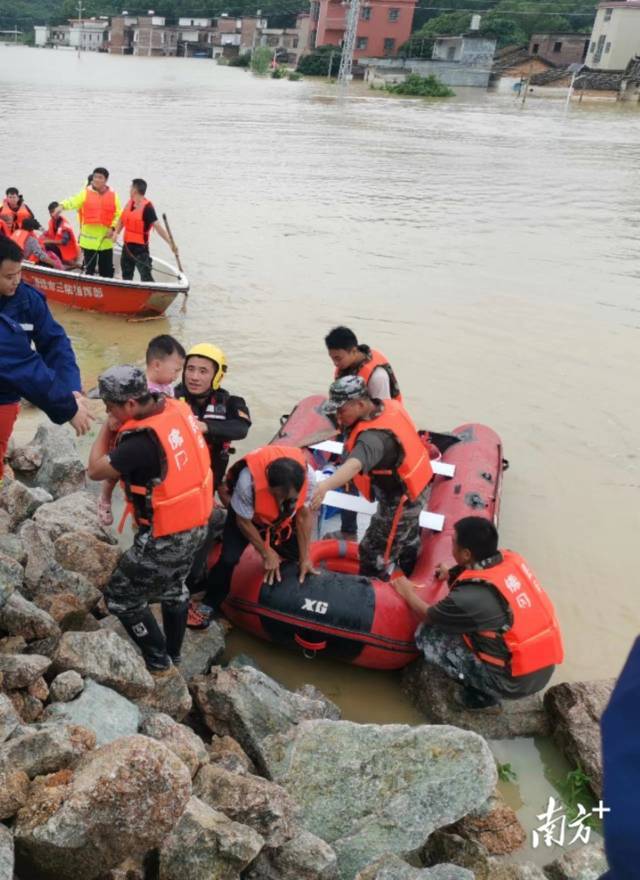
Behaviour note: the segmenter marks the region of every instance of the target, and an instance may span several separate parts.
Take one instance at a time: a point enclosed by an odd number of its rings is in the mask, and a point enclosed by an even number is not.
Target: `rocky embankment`
[[[68,429],[43,426],[28,446],[13,451],[10,461],[16,475],[5,478],[0,495],[0,880],[367,880],[595,880],[606,865],[598,846],[582,847],[546,868],[512,863],[508,855],[522,846],[525,835],[514,814],[496,795],[497,768],[485,738],[553,732],[566,753],[588,770],[598,792],[601,784],[597,722],[611,684],[557,685],[541,700],[515,706],[501,717],[451,710],[450,684],[420,662],[406,672],[405,685],[430,722],[422,726],[358,724],[341,720],[339,710],[311,685],[292,693],[240,658],[223,667],[224,634],[216,624],[201,632],[188,631],[181,670],[156,683],[116,619],[106,614],[101,595],[121,552],[111,536],[98,525],[94,496],[85,489],[83,467]]]

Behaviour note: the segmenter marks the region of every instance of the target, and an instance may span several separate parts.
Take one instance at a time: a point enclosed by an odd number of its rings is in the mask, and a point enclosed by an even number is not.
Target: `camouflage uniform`
[[[360,574],[387,580],[397,566],[409,577],[415,565],[420,547],[420,532],[419,517],[427,502],[429,486],[413,501],[407,500],[397,525],[396,533],[391,547],[389,559],[386,564],[384,558],[388,539],[399,499],[392,500],[386,499],[382,496],[378,498],[378,508],[372,518],[359,546]]]
[[[195,555],[203,542],[207,531],[207,525],[155,538],[149,526],[138,528],[133,544],[122,556],[104,592],[107,608],[118,617],[132,639],[141,650],[148,668],[153,672],[162,672],[171,668],[171,661],[178,664],[185,632],[189,597],[189,592],[185,582]],[[126,365],[111,368],[99,377],[99,396],[106,402],[121,404],[129,400],[141,400],[149,394],[146,378],[143,372],[136,367]],[[160,628],[149,607],[154,602],[161,602],[164,633]]]
[[[153,539],[150,529],[139,529],[132,545],[122,556],[105,590],[105,599],[109,611],[116,615],[137,611],[154,602],[177,606],[187,602],[190,596],[185,581],[193,562],[194,557],[205,538],[207,526],[197,528]]]
[[[505,697],[495,688],[495,683],[487,666],[478,659],[466,645],[461,635],[445,632],[437,627],[425,624],[419,627],[416,633],[416,644],[423,654],[425,660],[441,669],[447,676],[466,688],[475,690],[494,697]]]

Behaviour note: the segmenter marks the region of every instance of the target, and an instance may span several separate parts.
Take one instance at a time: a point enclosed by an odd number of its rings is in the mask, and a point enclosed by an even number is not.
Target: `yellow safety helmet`
[[[212,361],[217,367],[217,372],[214,373],[212,384],[212,389],[217,390],[222,382],[224,376],[228,368],[226,358],[223,351],[218,347],[208,343],[199,343],[192,347],[187,354],[187,359],[192,356],[196,356],[203,357]]]

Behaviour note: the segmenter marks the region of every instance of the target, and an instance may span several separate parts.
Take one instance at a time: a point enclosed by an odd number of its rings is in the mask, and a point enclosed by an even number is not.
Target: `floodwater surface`
[[[639,531],[640,427],[639,163],[640,115],[634,106],[581,104],[565,115],[562,101],[531,99],[523,109],[513,98],[462,89],[455,98],[436,102],[388,97],[354,84],[346,102],[338,101],[336,87],[321,81],[275,81],[199,59],[147,59],[0,47],[2,186],[17,185],[42,222],[48,202],[77,192],[95,165],[106,165],[122,198],[132,177],[145,177],[156,208],[167,212],[192,286],[186,317],[176,302],[165,320],[135,324],[54,307],[55,314],[71,334],[88,387],[106,365],[139,360],[151,335],[170,331],[188,346],[206,339],[223,347],[229,359],[228,388],[247,397],[254,422],[245,450],[271,438],[281,416],[305,395],[325,391],[332,375],[322,336],[339,322],[354,327],[361,340],[383,350],[394,364],[410,412],[420,425],[446,431],[468,420],[488,423],[501,435],[511,465],[504,482],[501,516],[502,543],[524,554],[553,598],[563,627],[567,658],[555,680],[616,675],[640,627],[635,578],[636,542]],[[289,684],[313,681],[338,698],[347,716],[362,720],[419,720],[398,692],[396,677],[281,657],[272,662]],[[155,241],[158,256],[168,255],[163,242]]]

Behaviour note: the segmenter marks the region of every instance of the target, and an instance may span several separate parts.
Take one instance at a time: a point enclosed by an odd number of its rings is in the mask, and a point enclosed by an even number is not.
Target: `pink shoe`
[[[97,504],[98,519],[100,524],[105,527],[113,525],[114,520],[110,502],[100,497]]]

